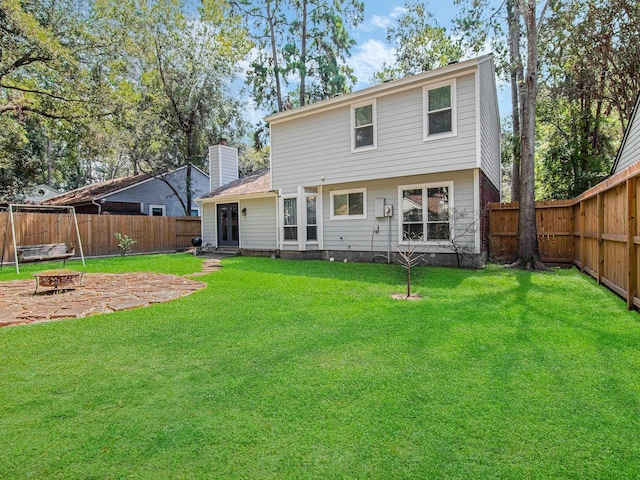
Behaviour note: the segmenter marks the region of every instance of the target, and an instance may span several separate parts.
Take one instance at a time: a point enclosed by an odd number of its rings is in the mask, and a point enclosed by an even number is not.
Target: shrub
[[[123,235],[116,231],[115,236],[118,242],[118,247],[120,252],[122,256],[125,256],[131,252],[133,245],[138,242],[127,235]]]

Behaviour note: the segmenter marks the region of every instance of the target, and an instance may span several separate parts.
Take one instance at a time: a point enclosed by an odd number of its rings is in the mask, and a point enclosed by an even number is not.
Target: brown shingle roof
[[[84,186],[56,196],[42,202],[43,204],[60,205],[75,204],[95,200],[109,194],[136,184],[154,177],[145,173],[141,173],[133,176],[118,178]]]
[[[271,191],[271,177],[269,168],[264,168],[255,171],[245,176],[220,187],[200,198],[208,198],[228,196],[256,194],[263,193],[267,193]]]

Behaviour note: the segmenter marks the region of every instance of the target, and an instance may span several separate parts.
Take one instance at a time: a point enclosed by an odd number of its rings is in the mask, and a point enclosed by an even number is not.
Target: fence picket
[[[132,253],[148,253],[186,250],[191,247],[191,238],[201,234],[201,219],[197,217],[166,217],[107,215],[77,215],[79,230],[85,257],[119,254],[115,232],[128,235],[137,242],[134,246]],[[34,245],[48,243],[69,243],[75,246],[78,254],[76,230],[71,217],[66,214],[26,212],[14,213],[17,241],[18,245]],[[7,241],[4,250],[4,262],[13,262],[14,258],[8,212],[0,212],[0,225],[3,240],[5,233],[5,228],[8,227]]]
[[[638,279],[640,272],[638,251],[640,240],[637,217],[640,184],[637,180],[640,175],[640,161],[572,200],[536,202],[536,217],[542,262],[557,263],[568,263],[577,265],[580,269],[627,300],[628,309],[640,308],[640,299],[638,295]],[[517,244],[517,226],[518,204],[494,204],[489,204],[490,232],[490,258],[495,261],[510,262],[515,260]]]

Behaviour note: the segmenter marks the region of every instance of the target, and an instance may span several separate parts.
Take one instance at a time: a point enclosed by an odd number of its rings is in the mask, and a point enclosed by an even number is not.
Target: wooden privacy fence
[[[78,227],[85,257],[96,256],[115,255],[120,254],[115,236],[116,231],[137,241],[132,248],[132,253],[145,253],[178,251],[190,248],[192,238],[197,235],[201,235],[201,219],[197,217],[163,217],[112,215],[77,215]],[[27,212],[14,214],[17,245],[33,245],[51,243],[67,243],[75,246],[78,255],[77,237],[72,217],[68,214]],[[4,254],[4,262],[14,262],[14,256],[10,224]],[[4,241],[8,212],[0,212],[1,237]]]
[[[628,309],[640,308],[640,298],[638,292],[640,234],[637,218],[640,195],[640,161],[571,200],[536,202],[536,217],[541,258],[544,263],[573,263],[583,271],[627,300]],[[517,246],[518,204],[489,204],[490,258],[495,261],[509,262],[515,259]]]

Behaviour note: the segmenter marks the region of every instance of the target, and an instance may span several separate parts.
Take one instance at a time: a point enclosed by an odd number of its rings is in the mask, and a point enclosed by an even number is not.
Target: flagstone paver
[[[188,275],[188,277],[194,277],[201,276],[217,271],[221,269],[220,258],[208,258],[203,260],[202,265],[202,271],[198,272]]]
[[[188,295],[206,287],[205,283],[184,278],[179,276],[144,272],[125,274],[96,274],[88,273],[84,275],[82,287],[74,290],[67,290],[56,293],[41,291],[34,295],[35,280],[19,280],[0,283],[0,326],[14,325],[54,320],[65,318],[76,318],[101,313],[105,313],[150,305],[164,302]]]

